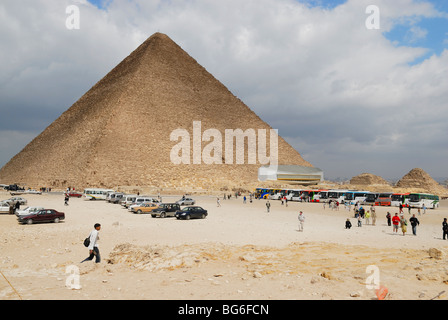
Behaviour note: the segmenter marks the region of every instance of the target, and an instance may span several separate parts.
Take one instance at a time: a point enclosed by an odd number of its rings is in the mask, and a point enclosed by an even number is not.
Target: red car
[[[81,198],[83,194],[81,192],[75,191],[70,191],[67,193],[66,191],[65,195],[68,195],[70,197],[74,197]]]
[[[18,222],[24,224],[30,224],[44,222],[53,222],[57,223],[65,219],[65,214],[64,212],[60,212],[53,209],[45,209],[36,212],[29,215],[24,215],[18,216]]]

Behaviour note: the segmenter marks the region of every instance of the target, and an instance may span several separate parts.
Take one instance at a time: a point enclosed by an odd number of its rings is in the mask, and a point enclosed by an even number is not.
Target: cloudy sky
[[[367,172],[390,178],[399,178],[415,167],[420,167],[434,177],[448,177],[448,1],[441,0],[204,0],[1,0],[0,9],[0,168],[57,118],[116,65],[155,32],[165,33],[176,42],[280,134],[310,162],[323,170],[326,178],[350,177]],[[79,9],[79,28],[72,28],[75,15],[66,8],[73,5]],[[367,10],[370,4],[375,6],[375,11]]]

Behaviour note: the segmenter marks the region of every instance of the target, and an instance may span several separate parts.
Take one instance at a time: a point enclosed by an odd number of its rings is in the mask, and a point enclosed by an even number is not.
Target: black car
[[[170,217],[174,217],[176,212],[180,209],[180,205],[176,203],[162,203],[155,209],[151,211],[151,216],[154,217],[160,217],[162,218],[172,216]]]
[[[191,218],[198,218],[205,219],[208,214],[207,210],[203,209],[202,207],[196,206],[190,206],[186,207],[181,210],[177,211],[175,215],[177,219],[184,219],[188,220]]]

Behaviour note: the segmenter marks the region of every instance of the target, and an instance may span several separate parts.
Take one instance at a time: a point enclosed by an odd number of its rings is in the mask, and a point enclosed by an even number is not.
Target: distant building
[[[261,181],[281,181],[297,183],[304,185],[307,184],[317,184],[323,181],[323,172],[320,168],[295,165],[280,165],[276,166],[263,166],[258,169],[258,179]]]

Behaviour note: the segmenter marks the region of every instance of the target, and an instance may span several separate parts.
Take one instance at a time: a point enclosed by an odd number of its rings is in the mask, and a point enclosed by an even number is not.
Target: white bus
[[[336,201],[340,203],[342,203],[345,199],[345,194],[349,191],[347,190],[329,190],[328,193],[328,202],[331,201]]]
[[[391,206],[396,207],[400,207],[400,205],[403,207],[409,207],[409,193],[396,193],[392,194],[391,202]]]
[[[423,208],[423,205],[424,206],[429,209],[434,209],[438,207],[439,207],[439,196],[431,194],[417,193],[411,193],[409,196],[409,205],[410,207]]]
[[[368,191],[349,191],[345,193],[344,203],[353,204],[353,205],[358,203],[363,204],[366,202],[367,195],[371,192]]]
[[[108,193],[113,192],[115,191],[111,189],[109,189],[89,188],[88,189],[84,189],[83,194],[84,201],[85,200],[106,200]]]

